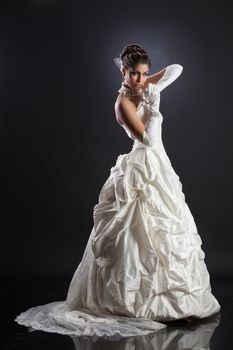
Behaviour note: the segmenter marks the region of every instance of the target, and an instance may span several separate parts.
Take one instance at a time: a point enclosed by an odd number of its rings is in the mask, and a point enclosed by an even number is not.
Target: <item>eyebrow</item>
[[[132,69],[132,71],[139,73],[140,73],[138,70]],[[143,73],[148,73],[149,71],[148,70]]]

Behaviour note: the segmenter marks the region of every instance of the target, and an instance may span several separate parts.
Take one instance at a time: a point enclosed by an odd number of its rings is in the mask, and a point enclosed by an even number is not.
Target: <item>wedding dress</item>
[[[201,319],[219,312],[221,307],[211,291],[210,278],[204,259],[205,254],[201,247],[202,241],[184,195],[179,177],[174,170],[162,142],[162,127],[163,117],[160,112],[157,119],[156,140],[154,146],[148,146],[136,139],[122,123],[123,128],[129,137],[134,140],[132,150],[128,153],[119,155],[99,193],[98,203],[93,208],[93,226],[82,258],[72,278],[65,301],[57,301],[31,308],[16,317],[16,322],[34,329],[70,335],[81,335],[112,336],[117,334],[123,337],[146,334],[159,331],[167,326],[166,322],[185,318],[190,316]],[[154,101],[159,110],[160,92],[174,81],[181,74],[183,67],[177,63],[167,66],[163,77],[155,84],[149,83],[137,109],[137,114],[146,126],[150,117],[148,106],[148,93],[154,94]],[[123,84],[119,91],[127,94],[128,90]]]

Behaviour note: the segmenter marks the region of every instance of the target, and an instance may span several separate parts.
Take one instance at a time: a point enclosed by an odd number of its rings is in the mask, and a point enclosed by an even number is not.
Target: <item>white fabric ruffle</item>
[[[153,147],[146,146],[135,139],[132,149],[129,153],[119,155],[99,194],[98,202],[93,209],[93,228],[88,240],[82,259],[77,268],[70,284],[66,300],[47,304],[32,308],[17,316],[16,322],[36,329],[70,335],[86,335],[109,336],[118,335],[124,337],[147,334],[163,330],[167,326],[163,322],[190,317],[202,319],[218,312],[221,308],[217,300],[211,292],[210,277],[205,262],[205,254],[202,248],[202,242],[193,217],[185,199],[180,179],[174,170],[163,146],[161,133],[163,118],[160,114],[156,137],[158,141]],[[146,125],[149,117],[147,108],[142,103],[137,113]],[[159,89],[154,88],[153,92],[159,108]],[[169,80],[167,75],[166,85]]]

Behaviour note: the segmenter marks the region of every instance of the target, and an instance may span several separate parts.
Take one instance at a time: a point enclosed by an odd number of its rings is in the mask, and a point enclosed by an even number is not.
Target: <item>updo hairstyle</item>
[[[147,53],[142,46],[135,44],[130,44],[132,45],[127,45],[122,51],[120,54],[121,64],[121,65],[120,69],[122,73],[122,68],[125,67],[126,69],[130,68],[134,68],[135,65],[140,64],[148,64],[149,69],[151,66],[151,60],[148,55]]]

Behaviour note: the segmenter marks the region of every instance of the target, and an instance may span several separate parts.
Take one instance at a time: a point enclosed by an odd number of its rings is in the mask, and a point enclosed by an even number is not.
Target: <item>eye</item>
[[[139,75],[141,74],[135,71],[131,71],[131,74],[134,75]],[[147,76],[148,76],[148,72],[146,72],[142,75]]]

